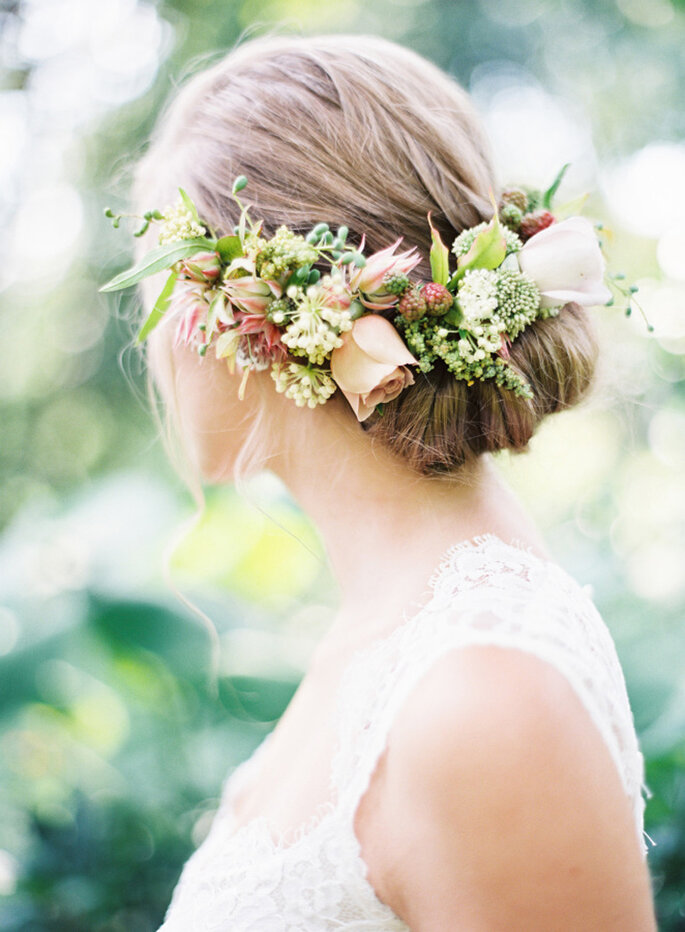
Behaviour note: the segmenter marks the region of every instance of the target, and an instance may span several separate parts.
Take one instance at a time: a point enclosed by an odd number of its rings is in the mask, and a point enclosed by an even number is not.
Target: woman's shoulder
[[[607,922],[627,885],[646,911],[649,900],[639,848],[633,831],[631,806],[605,745],[573,688],[560,672],[536,657],[490,645],[473,645],[440,658],[418,682],[396,716],[388,738],[385,777],[389,800],[396,800],[401,835],[389,846],[400,853],[420,844],[430,864],[396,858],[386,886],[437,922],[447,921],[461,896],[470,900],[469,909],[482,914],[484,928],[496,928],[508,909],[529,917],[526,928],[548,928],[535,923],[539,888],[547,890],[558,916],[566,911],[585,927],[577,901],[598,896],[590,911],[606,898]],[[648,929],[649,925],[632,924],[630,907],[623,915],[628,925],[595,924],[591,927]],[[407,916],[404,902],[396,904],[410,924],[419,914]],[[395,819],[388,814],[389,831]]]
[[[560,765],[586,773],[602,743],[570,680],[554,666],[531,653],[487,643],[468,645],[440,656],[413,685],[396,712],[388,738],[388,751],[397,762],[397,771],[414,791],[438,799],[442,790],[465,785],[464,780],[473,777],[473,789],[506,788],[508,779],[514,779],[509,791],[536,781],[541,776],[549,780]]]

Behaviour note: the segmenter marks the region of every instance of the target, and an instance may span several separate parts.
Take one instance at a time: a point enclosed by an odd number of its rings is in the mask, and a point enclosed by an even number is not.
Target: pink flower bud
[[[221,262],[217,253],[210,251],[204,251],[195,254],[178,262],[178,270],[180,275],[189,280],[202,283],[214,281],[219,276],[221,269]]]
[[[367,308],[379,310],[392,306],[398,301],[398,295],[387,293],[383,288],[383,280],[388,273],[393,272],[409,274],[421,260],[421,256],[417,253],[415,247],[394,256],[395,250],[402,240],[401,236],[394,244],[368,256],[365,265],[352,273],[349,284],[352,292],[359,292],[359,299]],[[363,250],[364,238],[359,250]]]
[[[273,298],[281,297],[282,291],[280,284],[274,281],[263,279],[257,276],[253,260],[246,257],[238,257],[228,266],[222,287],[230,302],[240,311],[250,314],[264,315],[268,305]]]

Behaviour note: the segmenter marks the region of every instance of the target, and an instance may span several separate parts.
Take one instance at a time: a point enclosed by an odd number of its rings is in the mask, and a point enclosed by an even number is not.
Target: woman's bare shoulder
[[[638,844],[631,805],[615,765],[601,735],[567,679],[551,665],[518,649],[486,646],[470,646],[449,652],[432,666],[413,689],[390,729],[385,774],[383,821],[389,834],[387,849],[393,853],[377,872],[391,906],[418,932],[455,927],[461,923],[474,932],[512,929],[511,916],[517,915],[517,927],[533,932],[554,928],[560,932],[601,929],[605,932],[651,932],[655,928],[648,871]]]

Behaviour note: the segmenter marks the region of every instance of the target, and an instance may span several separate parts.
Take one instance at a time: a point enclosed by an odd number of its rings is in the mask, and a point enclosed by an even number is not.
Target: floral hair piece
[[[262,234],[262,221],[254,222],[237,195],[248,183],[243,175],[235,180],[232,193],[240,209],[240,219],[232,234],[216,237],[182,188],[176,205],[145,213],[138,237],[153,223],[159,224],[159,244],[134,267],[112,279],[99,290],[107,292],[126,288],[153,274],[169,269],[167,280],[137,338],[142,342],[160,321],[175,322],[175,344],[193,345],[202,357],[212,348],[217,358],[226,360],[232,372],[237,363],[244,372],[238,395],[242,399],[250,371],[270,369],[276,387],[299,406],[324,404],[339,387],[362,422],[414,382],[413,366],[425,374],[441,361],[455,377],[468,383],[488,379],[522,397],[533,397],[530,385],[510,362],[510,345],[535,320],[558,315],[564,303],[574,301],[585,306],[614,303],[612,292],[627,298],[626,315],[636,288],[623,285],[623,276],[608,276],[596,230],[588,219],[552,210],[552,202],[566,169],[566,165],[546,192],[517,188],[503,191],[491,220],[460,232],[449,251],[427,214],[433,242],[429,253],[432,281],[422,282],[409,277],[422,258],[415,248],[397,252],[402,239],[365,257],[365,235],[357,247],[347,244],[348,229],[342,225],[335,233],[322,221],[303,236],[281,225],[270,238]],[[121,218],[108,208],[105,213],[117,227]]]

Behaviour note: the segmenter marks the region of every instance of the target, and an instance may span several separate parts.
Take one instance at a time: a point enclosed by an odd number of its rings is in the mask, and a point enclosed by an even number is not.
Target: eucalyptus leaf
[[[144,341],[148,335],[158,324],[169,305],[171,297],[176,281],[176,274],[173,270],[168,277],[165,284],[156,301],[154,306],[143,325],[138,335],[137,340],[139,343]]]
[[[432,243],[430,250],[430,258],[431,272],[433,281],[446,286],[449,276],[449,253],[448,249],[441,239],[439,232],[434,226],[431,219],[431,211],[428,214],[428,220],[431,231]]]
[[[233,259],[243,256],[243,249],[239,235],[227,235],[219,239],[216,244],[216,250],[225,264],[229,264]]]
[[[202,248],[215,249],[215,243],[203,237],[190,240],[184,240],[155,248],[145,255],[141,261],[131,268],[116,276],[98,290],[102,292],[111,292],[123,289],[138,283],[144,278],[170,267],[178,261],[194,254]]]
[[[183,188],[179,188],[179,192],[186,208],[191,214],[196,223],[200,224],[200,221],[197,209],[191,198]]]

